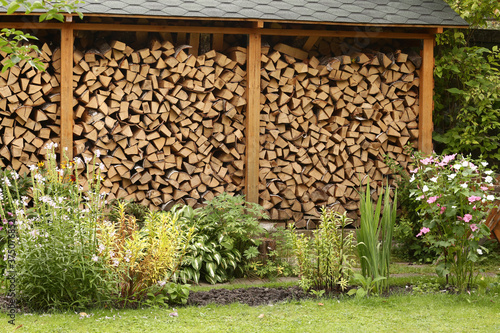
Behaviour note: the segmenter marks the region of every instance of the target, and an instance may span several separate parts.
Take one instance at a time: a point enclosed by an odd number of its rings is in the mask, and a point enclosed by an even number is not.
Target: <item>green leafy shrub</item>
[[[344,228],[352,222],[345,214],[341,215],[334,211],[322,208],[321,218],[320,216],[321,223],[318,229],[313,232],[313,236],[311,237],[293,232],[292,237],[293,246],[299,270],[300,285],[304,290],[308,290],[312,288],[316,290],[325,290],[328,292],[339,289],[343,290],[347,287],[352,269],[353,260],[352,257],[355,246],[353,242],[354,237],[352,233],[347,233]]]
[[[118,298],[122,305],[136,305],[140,302],[147,299],[152,288],[157,285],[164,286],[171,281],[179,269],[194,232],[194,228],[187,229],[183,227],[180,214],[175,212],[150,212],[146,217],[143,228],[138,228],[135,217],[125,214],[126,204],[122,202],[118,204],[118,221],[114,223],[109,221],[103,220],[98,223],[98,252],[94,259],[105,264],[109,273],[116,277],[119,291]],[[157,292],[155,297],[161,293]]]
[[[397,198],[391,206],[389,185],[386,188],[384,194],[380,194],[375,208],[372,202],[369,183],[365,192],[361,194],[360,209],[361,215],[360,226],[356,233],[357,237],[357,245],[361,266],[362,278],[358,276],[358,281],[365,283],[367,290],[371,289],[373,283],[375,292],[381,293],[388,288],[388,283],[393,230],[396,218]]]
[[[8,200],[14,211],[12,217],[7,216],[1,210],[2,218],[16,222],[18,237],[16,244],[16,286],[18,299],[34,309],[83,307],[100,304],[108,300],[113,288],[110,282],[102,278],[106,267],[100,262],[92,260],[97,245],[96,224],[103,206],[103,197],[100,193],[100,178],[99,169],[93,164],[87,167],[87,178],[89,182],[89,190],[84,193],[78,187],[78,174],[73,161],[66,161],[58,165],[56,161],[55,145],[49,145],[45,166],[32,166],[30,174],[33,186],[30,195],[32,199],[32,208],[28,207],[28,197],[20,197],[18,193],[12,193],[7,190],[3,199]],[[17,175],[11,179],[4,178],[5,182],[17,183]]]
[[[410,195],[420,202],[418,211],[422,219],[422,227],[420,231],[415,237],[428,244],[438,252],[440,256],[436,271],[440,277],[446,277],[447,281],[462,291],[471,287],[477,274],[477,269],[476,265],[481,255],[485,255],[486,249],[480,245],[480,240],[490,235],[490,231],[484,220],[497,198],[489,191],[494,181],[492,170],[486,170],[487,162],[474,160],[457,154],[443,156],[433,155],[419,161],[410,181],[413,186]]]
[[[243,273],[243,268],[246,261],[251,259],[258,254],[256,237],[264,232],[258,220],[265,217],[262,207],[256,204],[246,202],[242,195],[234,196],[224,193],[207,202],[204,207],[195,210],[185,207],[183,212],[187,224],[196,229],[194,237],[190,244],[182,270],[178,276],[182,282],[193,281],[197,284],[201,279],[213,284],[226,281]]]
[[[500,142],[500,74],[499,68],[500,52],[496,45],[491,50],[479,47],[460,47],[456,46],[442,51],[436,61],[435,75],[436,79],[435,92],[435,114],[436,132],[433,138],[442,145],[438,146],[444,154],[457,153],[472,154],[476,159],[480,156],[492,163],[498,164],[500,160],[500,153],[498,149]]]

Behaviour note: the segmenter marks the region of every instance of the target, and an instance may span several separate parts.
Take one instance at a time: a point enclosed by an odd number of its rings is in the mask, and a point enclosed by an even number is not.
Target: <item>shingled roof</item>
[[[196,18],[253,19],[275,21],[290,21],[382,25],[464,26],[468,24],[442,0],[102,0],[98,1],[88,0],[82,7],[84,14],[140,16]]]

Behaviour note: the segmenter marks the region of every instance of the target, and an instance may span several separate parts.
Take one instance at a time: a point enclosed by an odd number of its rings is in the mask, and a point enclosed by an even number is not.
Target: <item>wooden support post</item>
[[[432,139],[433,127],[432,115],[433,113],[433,94],[434,82],[433,78],[434,60],[434,38],[428,38],[423,40],[422,63],[420,70],[420,77],[419,124],[419,130],[418,147],[423,153],[428,154],[432,153],[433,149]]]
[[[246,155],[245,189],[247,201],[257,203],[259,202],[259,193],[258,189],[259,179],[259,148],[260,104],[260,85],[261,75],[260,71],[261,67],[261,35],[257,33],[249,34],[249,42],[247,56],[247,78],[248,86],[247,95],[246,136],[247,140]]]
[[[321,37],[317,36],[312,36],[308,38],[302,49],[306,51],[310,51],[315,44],[319,39]]]
[[[224,34],[213,34],[212,48],[216,51],[221,51],[223,50]]]
[[[181,45],[186,44],[187,33],[185,32],[178,32],[177,35],[176,43],[180,46]]]
[[[200,38],[200,34],[198,33],[191,33],[189,42],[190,46],[192,46],[189,50],[189,54],[196,56],[198,55],[199,50]]]
[[[66,154],[69,159],[73,159],[73,76],[73,57],[74,35],[74,31],[71,23],[66,23],[61,30],[61,100],[60,104],[61,116],[61,149],[67,150]]]

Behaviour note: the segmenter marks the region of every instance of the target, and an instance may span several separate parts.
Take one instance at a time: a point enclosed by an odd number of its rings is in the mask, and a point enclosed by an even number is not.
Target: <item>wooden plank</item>
[[[432,118],[433,108],[433,93],[434,83],[433,79],[434,59],[434,39],[427,39],[423,41],[422,60],[422,65],[420,71],[420,88],[419,96],[420,94],[419,107],[419,128],[418,149],[427,154],[431,154],[433,150],[432,140],[433,124]]]
[[[72,24],[66,23],[61,31],[61,103],[61,145],[62,149],[67,149],[66,154],[69,159],[73,159],[73,89],[72,85],[73,81],[73,55],[74,33],[72,26]]]
[[[199,51],[200,38],[200,34],[198,33],[191,33],[189,39],[190,37],[189,43],[192,47],[193,48],[189,49],[189,54],[196,56],[198,55]]]
[[[261,36],[258,34],[251,34],[249,37],[249,42],[247,56],[247,66],[248,70],[247,75],[248,88],[247,93],[246,135],[247,141],[245,182],[246,200],[250,202],[259,203],[259,197],[258,189],[259,179],[259,137],[260,115],[260,85],[261,77],[260,73],[261,47]]]
[[[93,23],[75,23],[72,28],[77,31],[138,31],[155,32],[202,33],[225,34],[254,34],[284,36],[311,36],[328,37],[351,38],[395,39],[434,39],[435,28],[440,26],[424,27],[430,29],[429,32],[415,33],[383,32],[338,31],[315,30],[301,29],[271,29],[220,27],[185,26],[149,25],[117,24]],[[62,29],[62,24],[58,23],[33,23],[11,22],[0,22],[0,28],[7,27],[18,29]],[[422,26],[412,25],[407,27],[412,27],[416,28]],[[395,27],[399,25],[392,25]]]
[[[223,46],[224,34],[219,33],[217,34],[213,34],[212,48],[216,51],[221,51],[223,50]]]
[[[308,38],[306,42],[302,48],[302,49],[306,51],[310,51],[312,48],[316,43],[320,37],[318,36],[312,36]]]

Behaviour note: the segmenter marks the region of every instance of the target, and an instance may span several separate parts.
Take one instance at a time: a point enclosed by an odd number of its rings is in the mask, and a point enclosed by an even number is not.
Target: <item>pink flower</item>
[[[415,169],[410,171],[410,173],[414,174],[418,172],[419,168],[417,168]]]
[[[452,154],[454,155],[446,155],[440,163],[437,164],[440,166],[446,166],[450,161],[454,160],[457,154]]]
[[[429,232],[431,230],[428,228],[424,227],[420,230],[419,234],[416,235],[416,237],[419,237]]]
[[[481,199],[481,197],[472,195],[472,197],[471,195],[468,199],[469,203],[472,203],[476,201],[480,201]]]
[[[465,214],[463,218],[463,221],[466,222],[470,222],[472,219],[472,215],[470,214]]]
[[[432,196],[434,197],[430,197],[427,201],[427,203],[431,204],[435,202],[439,197],[440,196]]]
[[[486,191],[490,189],[486,186],[481,186],[480,189],[484,191]]]
[[[440,214],[443,214],[445,212],[446,208],[447,207],[443,206],[441,208]]]
[[[470,227],[472,232],[474,232],[478,230],[479,230],[479,229],[476,224],[471,224]]]
[[[434,161],[432,156],[421,160],[420,161],[423,165],[427,165],[433,162]]]

